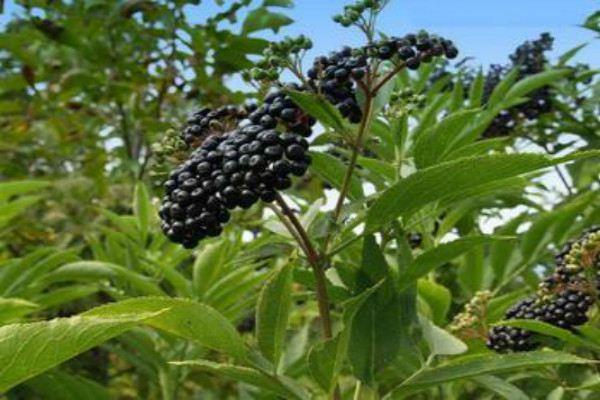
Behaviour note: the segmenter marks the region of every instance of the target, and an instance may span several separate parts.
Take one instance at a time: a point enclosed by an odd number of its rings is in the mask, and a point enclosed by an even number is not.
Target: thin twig
[[[308,251],[302,239],[295,228],[291,223],[287,217],[278,208],[274,206],[269,204],[269,208],[277,215],[280,220],[285,226],[288,231],[294,239],[300,246],[302,250],[305,254],[308,254]]]
[[[297,218],[295,214],[285,201],[282,196],[278,193],[276,197],[276,201],[284,215],[286,216],[294,227],[299,236],[300,240],[306,248],[306,255],[309,262],[312,265],[318,264],[319,258],[318,254],[314,248],[304,228],[301,223]]]
[[[334,219],[337,223],[345,199],[349,190],[352,176],[355,168],[358,157],[362,147],[363,138],[367,130],[371,112],[373,98],[371,93],[367,92],[366,95],[364,115],[359,128],[355,145],[351,155],[350,163],[346,171],[340,192],[334,211]]]
[[[377,93],[383,86],[384,85],[398,73],[403,69],[404,69],[406,65],[404,62],[401,62],[391,71],[379,82],[377,84],[373,90],[373,93]]]
[[[313,270],[315,278],[315,284],[316,294],[319,311],[321,318],[323,334],[324,338],[328,339],[332,338],[332,327],[326,283],[325,270],[320,262],[320,258],[313,246],[304,228],[294,213],[285,201],[281,195],[277,194],[276,201],[284,215],[288,218],[300,237],[300,242],[305,246],[307,259]]]
[[[569,195],[570,196],[574,195],[573,194],[571,187],[566,179],[559,166],[555,165],[554,168],[555,171],[559,177],[566,189]]]

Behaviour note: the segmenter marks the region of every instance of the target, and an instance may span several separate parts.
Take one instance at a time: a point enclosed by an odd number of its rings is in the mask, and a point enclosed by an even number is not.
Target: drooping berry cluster
[[[533,319],[548,323],[561,328],[571,330],[588,321],[587,313],[598,297],[598,289],[600,285],[600,228],[595,227],[585,232],[578,240],[568,244],[556,255],[557,266],[553,274],[542,281],[539,289],[535,295],[518,303],[506,312],[505,319]],[[487,347],[498,352],[515,351],[528,351],[534,349],[540,344],[531,332],[523,329],[506,326],[496,326],[489,330]]]
[[[335,105],[343,116],[348,118],[353,123],[358,123],[361,119],[362,114],[356,98],[356,93],[352,79],[361,79],[366,75],[367,61],[367,57],[363,55],[353,57],[351,48],[345,46],[340,52],[333,52],[328,56],[319,57],[314,61],[313,66],[307,73],[313,85],[326,97],[328,101]]]
[[[181,138],[194,150],[188,159],[172,172],[165,184],[166,191],[159,214],[162,220],[162,229],[169,239],[190,249],[206,236],[218,236],[230,216],[230,210],[237,207],[248,208],[260,200],[267,202],[275,200],[278,191],[291,187],[291,175],[302,176],[309,166],[308,143],[305,138],[311,135],[315,120],[299,108],[288,94],[288,90],[322,92],[352,122],[359,122],[362,114],[356,99],[354,83],[349,79],[362,79],[367,72],[369,58],[383,60],[392,59],[414,69],[422,61],[427,62],[434,56],[446,54],[449,58],[456,56],[456,49],[450,41],[424,35],[408,35],[402,39],[394,39],[357,50],[346,48],[341,52],[317,59],[316,68],[309,72],[308,87],[289,85],[270,92],[259,107],[224,106],[215,110],[203,109],[193,114],[182,131]],[[270,46],[268,66],[272,69],[285,63],[284,52],[287,48],[297,55],[312,45],[305,37],[298,40],[287,39],[284,46]]]
[[[276,198],[276,190],[284,190],[291,186],[290,175],[303,176],[309,165],[310,159],[307,153],[308,142],[300,136],[292,133],[282,133],[276,130],[259,125],[250,124],[221,136],[213,136],[204,141],[184,164],[170,174],[170,178],[165,184],[166,193],[160,212],[163,221],[162,229],[171,240],[190,248],[196,246],[199,240],[207,236],[216,236],[221,233],[223,224],[229,220],[229,211],[237,207],[247,209],[259,200],[270,202]]]
[[[516,79],[520,80],[543,71],[548,61],[545,55],[546,52],[552,49],[553,39],[548,33],[542,33],[539,39],[525,42],[516,48],[514,53],[510,55],[511,64],[507,66],[492,65],[486,76],[483,100],[487,101],[494,89],[510,70],[517,68],[519,73]],[[552,111],[551,92],[547,85],[534,91],[528,95],[529,100],[523,103],[502,111],[492,122],[489,128],[483,133],[483,137],[498,137],[510,135],[520,120],[530,121],[537,119],[540,115]]]

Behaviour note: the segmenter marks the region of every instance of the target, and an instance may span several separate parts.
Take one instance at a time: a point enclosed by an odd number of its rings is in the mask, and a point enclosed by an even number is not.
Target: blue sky
[[[595,67],[600,67],[600,40],[595,40],[592,33],[577,26],[592,12],[600,8],[600,2],[591,0],[393,0],[381,17],[379,27],[381,31],[394,36],[423,28],[455,40],[463,56],[471,56],[484,65],[506,61],[508,54],[523,40],[535,38],[542,32],[550,31],[556,37],[554,57],[581,43],[591,41],[590,45],[579,54],[576,60],[588,63]],[[284,28],[281,33],[289,35],[306,34],[314,39],[315,46],[313,56],[339,48],[342,44],[359,45],[364,41],[356,30],[342,28],[331,21],[331,16],[339,12],[348,1],[344,0],[296,0],[296,6],[291,9],[281,9],[296,21],[294,25]],[[213,0],[204,0],[199,7],[189,7],[188,14],[192,20],[201,21],[219,9]],[[0,16],[0,26],[16,10],[13,0],[7,0],[4,13]],[[276,37],[268,32],[260,34],[270,39]]]
[[[452,39],[456,42],[463,56],[472,56],[484,64],[504,62],[511,51],[524,40],[538,37],[541,32],[549,31],[556,37],[554,57],[581,43],[594,39],[593,33],[577,26],[582,23],[587,15],[600,8],[600,2],[591,0],[393,0],[380,18],[379,29],[390,35],[397,35],[421,29],[426,29]],[[294,25],[284,28],[282,33],[293,35],[303,33],[313,38],[315,44],[314,55],[325,53],[344,44],[359,45],[364,41],[359,32],[343,28],[331,21],[331,16],[341,11],[348,0],[296,0],[294,8],[284,11],[296,21]],[[578,61],[586,62],[600,68],[600,40],[596,40],[577,57]],[[204,6],[189,10],[193,18],[200,20],[216,8],[206,0]]]

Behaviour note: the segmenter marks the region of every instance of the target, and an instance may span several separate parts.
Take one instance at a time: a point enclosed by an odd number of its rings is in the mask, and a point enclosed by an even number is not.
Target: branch
[[[294,227],[300,238],[300,243],[304,246],[307,258],[313,270],[315,281],[315,285],[317,301],[322,324],[323,335],[326,340],[332,338],[332,327],[326,283],[325,270],[320,262],[320,258],[318,254],[315,250],[304,228],[291,209],[280,194],[278,192],[276,201],[284,215],[288,218],[290,222]]]
[[[373,95],[374,95],[391,79],[398,73],[403,69],[405,68],[406,64],[402,62],[399,64],[391,71],[376,85],[372,91]]]

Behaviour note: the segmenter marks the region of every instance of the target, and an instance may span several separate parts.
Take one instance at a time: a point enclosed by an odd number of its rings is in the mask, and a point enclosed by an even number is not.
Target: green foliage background
[[[323,126],[323,133],[314,139],[311,171],[286,194],[314,244],[328,259],[327,285],[334,322],[334,338],[320,339],[321,322],[314,294],[317,286],[306,259],[283,224],[263,204],[237,214],[221,238],[204,241],[192,252],[170,243],[161,234],[156,210],[161,191],[153,145],[171,128],[178,128],[194,106],[240,103],[263,93],[244,93],[228,88],[227,77],[247,71],[269,43],[256,34],[269,29],[276,32],[292,22],[285,14],[289,1],[228,2],[203,25],[192,25],[182,9],[196,1],[97,0],[64,2],[23,1],[23,14],[9,23],[0,36],[0,396],[9,399],[205,398],[210,399],[329,398],[502,398],[597,399],[600,380],[596,366],[600,345],[597,309],[578,334],[542,326],[527,327],[551,335],[547,348],[533,353],[497,355],[485,349],[484,328],[500,320],[507,307],[530,291],[554,268],[552,253],[587,227],[600,223],[600,83],[593,68],[580,73],[569,64],[577,48],[539,74],[519,81],[510,73],[494,90],[488,102],[482,102],[484,78],[481,72],[467,88],[460,83],[460,70],[444,77],[455,85],[428,84],[439,63],[428,64],[415,73],[402,72],[379,92],[366,141],[339,221],[325,204],[332,193],[323,186],[341,189],[351,150],[343,141],[355,138],[358,127],[347,123],[325,101],[299,93],[293,98]],[[510,137],[481,140],[481,134],[500,111],[525,100],[532,91],[549,84],[552,88],[556,110],[531,124],[520,124]],[[478,326],[468,332],[452,330],[452,320],[470,299],[486,290],[491,298]],[[559,171],[567,188],[556,189],[543,184]],[[491,218],[503,222],[490,236],[480,228]],[[598,12],[585,21],[585,27],[600,33]],[[249,10],[239,30],[232,27],[240,10]],[[395,94],[407,89],[421,98],[418,102]],[[254,332],[236,329],[255,316]],[[421,245],[411,247],[410,236],[419,233]]]

